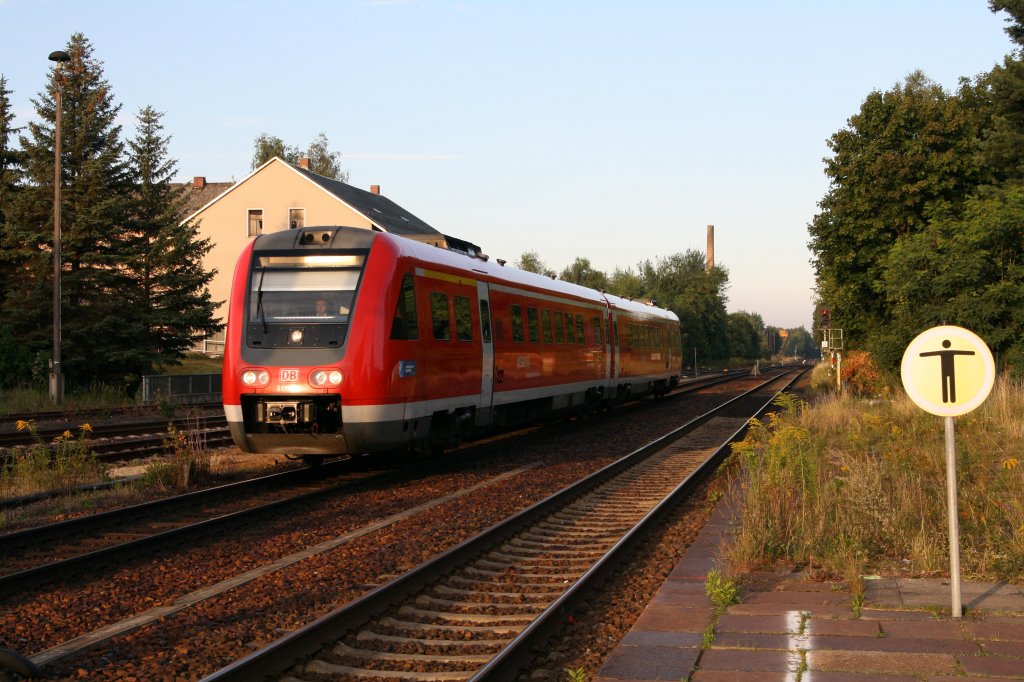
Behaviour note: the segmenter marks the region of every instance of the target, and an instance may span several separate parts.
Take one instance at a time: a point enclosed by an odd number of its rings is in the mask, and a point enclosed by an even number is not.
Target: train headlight
[[[341,371],[336,369],[318,369],[311,372],[309,380],[310,384],[316,388],[334,388],[340,386],[343,380],[343,375]]]
[[[293,344],[302,344],[304,337],[304,331],[301,329],[292,329],[289,334],[289,342]]]
[[[247,387],[258,388],[263,388],[270,384],[270,373],[264,369],[247,369],[242,372],[241,377],[242,384]]]

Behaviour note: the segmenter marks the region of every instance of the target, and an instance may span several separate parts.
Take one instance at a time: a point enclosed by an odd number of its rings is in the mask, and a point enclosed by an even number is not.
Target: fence
[[[222,397],[222,374],[195,374],[193,375],[145,375],[142,379],[142,395],[144,403],[151,404],[163,400],[180,404],[211,402],[221,401]]]

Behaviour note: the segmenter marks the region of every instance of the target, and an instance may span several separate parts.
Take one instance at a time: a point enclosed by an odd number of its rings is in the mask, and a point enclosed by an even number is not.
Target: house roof
[[[198,178],[192,182],[182,183],[170,183],[171,188],[188,197],[181,212],[182,217],[191,215],[232,187],[235,182],[221,182],[207,183],[204,178],[202,182],[197,182]]]
[[[286,162],[278,157],[274,157],[256,169],[245,178],[231,186],[193,211],[182,222],[187,222],[232,191],[245,184],[247,180],[255,175],[272,163],[280,163],[314,184],[324,191],[366,218],[380,230],[395,234],[414,237],[420,235],[441,236],[440,232],[400,206],[382,195],[357,188],[340,181],[325,177]]]
[[[322,176],[300,167],[292,166],[293,169],[345,203],[385,231],[391,233],[401,235],[438,235],[439,231],[389,199],[382,195],[360,189],[340,181]]]

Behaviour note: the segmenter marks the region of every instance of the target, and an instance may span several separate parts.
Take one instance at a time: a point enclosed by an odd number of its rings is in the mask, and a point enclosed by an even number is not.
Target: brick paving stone
[[[633,628],[639,630],[698,632],[702,633],[713,618],[714,610],[709,608],[686,608],[671,606],[663,606],[649,605],[635,622]]]
[[[698,662],[698,670],[718,670],[764,672],[795,672],[800,666],[800,656],[784,651],[765,651],[722,649],[711,649],[705,651]]]
[[[813,592],[788,592],[775,591],[771,592],[758,592],[751,594],[743,594],[743,603],[752,604],[780,604],[796,606],[807,609],[819,606],[837,606],[848,602],[850,597],[829,592],[825,594]]]
[[[713,609],[714,605],[711,601],[705,594],[683,593],[672,594],[663,589],[658,591],[650,602],[651,605],[666,606],[672,606],[696,608],[708,608]]]
[[[695,557],[691,558],[688,553],[677,565],[673,570],[671,575],[676,577],[683,576],[703,579],[709,571],[716,569],[718,567],[715,559],[711,557],[701,558]]]
[[[1004,640],[1024,642],[1024,618],[1018,622],[964,622],[963,629],[969,636],[983,639]]]
[[[896,637],[902,637],[963,640],[966,636],[961,622],[951,620],[947,621],[918,622],[892,621],[881,624],[882,629],[887,636]]]
[[[941,640],[885,637],[870,638],[860,637],[825,636],[820,637],[812,635],[810,639],[810,648],[816,650],[833,650],[918,653],[925,654],[946,654],[970,656],[980,653],[978,646],[972,641]]]
[[[849,608],[836,606],[830,607],[820,606],[810,609],[805,607],[791,608],[781,604],[759,604],[742,602],[729,607],[729,612],[739,615],[784,615],[791,612],[810,612],[813,617],[845,619],[851,618],[852,614]]]
[[[984,640],[979,643],[986,654],[995,656],[1020,658],[1022,667],[1024,667],[1024,643],[1019,642]]]
[[[793,682],[795,674],[787,672],[769,672],[739,671],[699,670],[690,678],[692,682]]]
[[[842,595],[848,593],[844,584],[836,582],[817,582],[805,579],[785,581],[776,586],[775,591],[790,592],[805,592],[837,594]]]
[[[890,620],[925,621],[937,621],[935,615],[926,611],[898,610],[886,609],[874,609],[866,608],[861,611],[861,619]]]
[[[623,645],[644,646],[700,647],[703,642],[703,633],[664,631],[642,631],[632,630],[619,642]]]
[[[600,678],[619,680],[685,680],[693,668],[700,653],[700,648],[687,648],[652,646],[622,646],[615,648],[599,672]]]
[[[784,615],[753,616],[734,614],[731,609],[718,618],[716,626],[717,632],[750,632],[773,633],[787,633],[791,632],[790,624],[791,620]]]
[[[715,635],[712,649],[735,648],[769,650],[795,650],[806,646],[804,637],[797,635],[756,633],[720,632]]]
[[[817,618],[810,618],[805,625],[805,633],[814,636],[843,636],[876,637],[880,634],[880,626],[878,621],[848,620]]]
[[[918,682],[920,678],[910,675],[893,675],[865,673],[865,674],[847,671],[838,672],[830,671],[805,671],[801,678],[801,682]]]
[[[971,674],[1007,677],[1011,679],[1024,679],[1024,664],[1020,659],[979,656],[969,656],[960,658],[960,663],[966,673]]]
[[[807,668],[812,672],[823,671],[846,672],[898,675],[925,675],[929,674],[956,675],[959,671],[956,658],[950,654],[867,651],[833,650],[824,650],[812,649],[806,653]],[[809,679],[814,680],[813,674]]]

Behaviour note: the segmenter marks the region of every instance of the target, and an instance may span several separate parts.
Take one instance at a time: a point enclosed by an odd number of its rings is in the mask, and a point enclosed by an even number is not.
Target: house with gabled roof
[[[231,185],[185,218],[181,224],[198,224],[199,239],[209,239],[213,247],[204,260],[204,269],[217,271],[209,287],[213,302],[225,302],[229,299],[232,275],[237,258],[248,241],[261,234],[309,226],[350,226],[391,233],[475,255],[479,255],[479,246],[444,235],[421,219],[381,194],[379,185],[372,185],[369,191],[311,172],[306,158],[295,166],[275,156],[243,179]],[[217,354],[223,350],[223,331],[203,345],[203,350]],[[226,303],[217,310],[222,323],[226,320]]]

